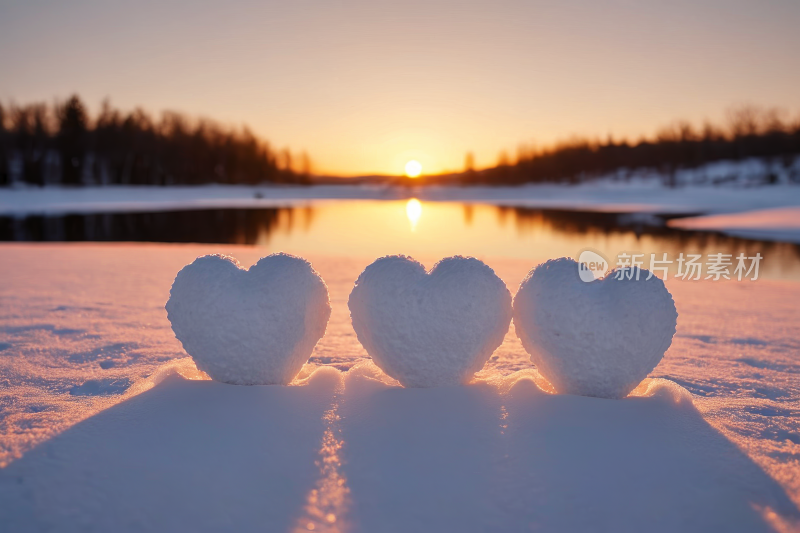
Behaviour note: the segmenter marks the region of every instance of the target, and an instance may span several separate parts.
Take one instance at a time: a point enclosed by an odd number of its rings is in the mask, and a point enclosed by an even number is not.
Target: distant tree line
[[[92,119],[78,96],[73,96],[65,101],[51,106],[42,103],[26,105],[0,105],[0,185],[23,183],[42,186],[47,184],[80,185],[128,184],[137,185],[191,185],[213,183],[235,184],[282,183],[305,183],[309,182],[310,162],[305,154],[293,159],[289,151],[276,152],[246,129],[226,128],[208,120],[192,119],[176,112],[164,112],[158,121],[140,109],[125,114],[105,102],[97,116]]]
[[[613,173],[622,169],[633,170],[645,168],[660,171],[674,186],[675,172],[680,169],[693,168],[716,161],[763,158],[789,166],[800,153],[800,120],[792,122],[783,118],[780,112],[751,106],[740,106],[729,110],[727,125],[720,127],[708,123],[698,129],[688,122],[678,122],[661,130],[652,138],[635,142],[607,140],[599,141],[578,138],[540,149],[522,147],[513,164],[505,153],[500,153],[497,166],[476,172],[472,154],[467,154],[464,173],[449,176],[464,184],[518,184],[532,182],[578,182]]]

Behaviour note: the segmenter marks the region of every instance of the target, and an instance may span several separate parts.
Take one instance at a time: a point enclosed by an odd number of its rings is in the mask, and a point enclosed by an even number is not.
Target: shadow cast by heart
[[[773,531],[774,519],[797,524],[800,513],[780,486],[724,436],[707,424],[693,406],[689,394],[670,383],[657,385],[646,396],[612,400],[543,393],[530,379],[509,379],[502,393],[486,384],[430,389],[406,389],[390,386],[365,376],[347,376],[342,421],[344,468],[352,496],[354,530],[368,532],[510,531],[704,531]]]
[[[655,379],[641,397],[613,400],[543,393],[525,373],[467,386],[409,389],[394,385],[373,366],[353,368],[343,376],[333,368],[317,369],[304,385],[244,387],[172,378],[69,429],[0,471],[0,524],[4,531],[351,531],[378,532],[655,531],[770,531],[777,521],[800,524],[800,513],[778,484],[734,445],[702,419],[687,392],[671,382]]]
[[[691,394],[668,380],[654,380],[644,395],[615,400],[543,393],[530,379],[518,380],[507,394],[508,428],[506,432],[507,460],[498,479],[498,497],[508,515],[516,517],[519,525],[532,530],[555,531],[597,531],[704,532],[711,531],[742,532],[773,531],[777,521],[798,525],[800,513],[781,487],[733,443],[706,422],[692,404]]]
[[[499,459],[497,455],[500,435],[500,398],[489,385],[422,388],[406,388],[392,386],[352,369],[346,374],[344,401],[340,407],[343,448],[343,471],[351,491],[352,509],[351,522],[353,530],[367,532],[478,531],[492,513],[492,476]]]
[[[289,531],[319,475],[318,459],[321,439],[326,425],[323,415],[329,409],[341,376],[337,370],[316,372],[305,386],[238,387],[209,381],[187,381],[174,376],[150,390],[89,418],[34,449],[0,472],[0,522],[4,531]]]

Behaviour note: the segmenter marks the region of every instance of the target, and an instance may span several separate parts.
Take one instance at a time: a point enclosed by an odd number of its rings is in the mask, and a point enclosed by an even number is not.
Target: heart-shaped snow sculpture
[[[604,279],[584,282],[579,278],[579,264],[569,257],[547,261],[533,269],[523,281],[514,299],[514,320],[516,332],[541,374],[561,393],[608,398],[624,398],[657,366],[670,345],[676,330],[677,313],[671,294],[656,275],[647,280],[648,270],[639,270],[639,280],[635,276],[636,270],[626,269],[624,277],[617,279],[618,270],[611,271]]]
[[[502,342],[511,321],[511,296],[503,281],[484,263],[474,258],[456,256],[440,260],[428,274],[422,264],[406,256],[388,256],[376,260],[361,273],[350,295],[348,303],[354,328],[359,340],[377,365],[386,373],[408,387],[425,387],[457,384],[469,381],[473,374],[482,368],[493,352]]]
[[[262,258],[248,270],[241,269],[236,259],[221,255],[209,255],[200,257],[179,271],[172,286],[166,308],[174,333],[197,366],[217,381],[244,385],[267,384],[287,384],[295,377],[309,357],[318,340],[324,335],[331,310],[326,285],[307,260],[281,253]]]

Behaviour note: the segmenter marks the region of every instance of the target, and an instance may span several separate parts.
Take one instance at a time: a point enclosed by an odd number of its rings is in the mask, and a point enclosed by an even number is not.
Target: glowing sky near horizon
[[[155,113],[167,109],[210,117],[226,124],[246,124],[277,147],[309,152],[317,172],[344,175],[379,173],[401,174],[408,160],[420,161],[425,173],[463,169],[465,153],[472,150],[478,167],[494,164],[501,149],[512,154],[521,143],[548,144],[574,134],[605,137],[640,136],[678,119],[722,121],[728,106],[744,103],[781,107],[795,117],[800,110],[800,3],[795,0],[560,1],[510,0],[489,2],[341,0],[190,2],[186,0],[141,0],[137,2],[0,0],[0,99],[22,103],[63,98],[76,91],[95,111],[104,97],[125,110],[138,106]]]

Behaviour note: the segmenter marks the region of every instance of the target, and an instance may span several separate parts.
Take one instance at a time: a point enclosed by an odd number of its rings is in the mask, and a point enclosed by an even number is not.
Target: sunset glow
[[[0,48],[15,51],[0,57],[0,69],[4,74],[0,98],[49,102],[77,91],[95,113],[105,98],[126,111],[140,107],[155,115],[166,109],[206,117],[231,125],[246,126],[278,149],[289,148],[295,155],[307,150],[316,172],[347,176],[397,173],[410,158],[420,161],[428,174],[462,169],[466,152],[473,152],[476,169],[493,165],[503,150],[513,159],[519,144],[542,146],[577,135],[616,140],[650,134],[680,118],[701,125],[704,120],[723,121],[728,107],[743,102],[782,107],[793,117],[800,111],[800,69],[785,68],[796,63],[796,27],[800,3],[784,2],[765,10],[758,3],[711,1],[699,5],[658,2],[598,4],[582,0],[567,5],[514,1],[499,7],[490,2],[472,4],[463,10],[447,2],[424,3],[424,18],[394,4],[380,7],[364,0],[321,5],[306,13],[306,3],[250,3],[195,5],[182,1],[159,3],[52,3],[45,14],[31,2],[12,3],[0,16]],[[97,27],[104,28],[102,46],[92,45],[86,39]],[[422,145],[428,154],[415,152]]]
[[[422,172],[422,164],[415,160],[411,160],[406,163],[405,168],[405,175],[411,178],[416,178],[420,176]]]

